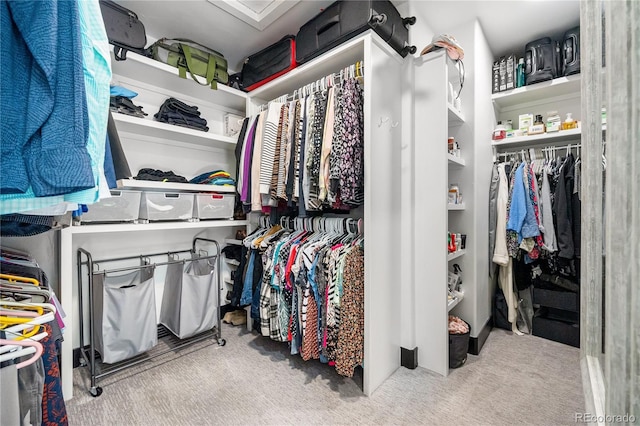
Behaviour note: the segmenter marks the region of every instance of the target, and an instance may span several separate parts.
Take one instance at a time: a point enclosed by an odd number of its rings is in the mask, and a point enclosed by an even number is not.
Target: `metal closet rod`
[[[291,101],[306,95],[307,94],[315,93],[342,82],[344,78],[364,77],[364,61],[357,61],[357,62],[344,68],[338,72],[330,74],[313,82],[296,89],[293,93],[279,97],[259,106],[259,110],[262,111],[272,102],[284,102]]]
[[[215,244],[217,251],[215,255],[198,256],[198,260],[215,258],[220,255],[220,247],[218,242],[214,240],[199,237],[195,238],[191,249],[187,249],[174,251],[168,251],[149,254],[122,257],[98,260],[92,260],[92,255],[86,250],[80,247],[78,250],[86,255],[88,260],[84,262],[79,262],[79,265],[89,265],[93,266],[102,263],[135,259],[139,259],[142,261],[146,258],[165,255],[170,256],[174,254],[185,253],[196,253],[196,245],[198,241],[203,241]],[[197,260],[195,259],[181,259],[177,260],[172,260],[165,262],[158,262],[119,268],[90,271],[96,273],[106,273],[121,272],[133,270],[137,270],[150,267],[162,266],[177,263],[183,263],[190,260]]]
[[[579,143],[577,144],[556,145],[540,147],[530,146],[517,151],[501,151],[496,153],[496,157],[504,157],[509,156],[522,155],[522,153],[528,154],[530,149],[538,150],[542,150],[543,152],[552,150],[554,149],[559,150],[577,148],[581,148],[581,144]]]

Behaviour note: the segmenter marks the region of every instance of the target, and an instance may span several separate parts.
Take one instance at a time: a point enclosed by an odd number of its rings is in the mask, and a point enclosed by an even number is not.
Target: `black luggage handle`
[[[339,23],[340,22],[339,15],[336,15],[333,17],[317,30],[317,35],[319,35],[325,32],[335,25]]]

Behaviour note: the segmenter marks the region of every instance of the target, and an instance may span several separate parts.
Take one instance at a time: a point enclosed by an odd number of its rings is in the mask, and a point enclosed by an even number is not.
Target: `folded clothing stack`
[[[201,114],[196,106],[191,106],[174,98],[168,98],[161,106],[159,110],[154,116],[157,121],[204,131],[208,131],[207,121],[200,116]]]
[[[142,107],[134,104],[132,100],[127,97],[117,95],[119,96],[110,96],[110,110],[114,112],[125,114],[142,118],[149,115],[143,111]]]
[[[235,186],[235,180],[231,178],[231,175],[227,172],[223,170],[214,170],[216,171],[207,172],[202,174],[195,177],[188,182],[198,184],[221,185],[228,185]]]
[[[139,170],[138,175],[133,178],[137,180],[156,181],[169,182],[188,183],[187,179],[183,176],[177,175],[172,171],[165,171],[154,169],[148,168],[144,168]]]

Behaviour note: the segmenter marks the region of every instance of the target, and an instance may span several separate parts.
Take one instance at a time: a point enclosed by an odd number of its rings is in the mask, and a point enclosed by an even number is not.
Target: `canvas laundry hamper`
[[[217,321],[218,309],[218,292],[215,269],[215,257],[211,258],[188,260],[168,265],[166,276],[160,316],[160,323],[164,325],[173,333],[182,340],[213,328]]]
[[[121,275],[113,275],[102,272],[93,274],[94,290],[93,294],[94,304],[94,334],[96,341],[96,348],[101,355],[103,363],[115,363],[136,356],[149,350],[157,344],[157,328],[155,302],[154,275],[154,267],[147,267],[136,271]]]

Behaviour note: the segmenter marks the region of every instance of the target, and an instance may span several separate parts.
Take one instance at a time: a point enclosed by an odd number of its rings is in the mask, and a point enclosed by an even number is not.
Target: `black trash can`
[[[469,329],[468,333],[460,334],[455,334],[449,333],[449,367],[453,369],[458,368],[462,366],[466,363],[469,343],[470,334],[470,326],[465,322]]]

